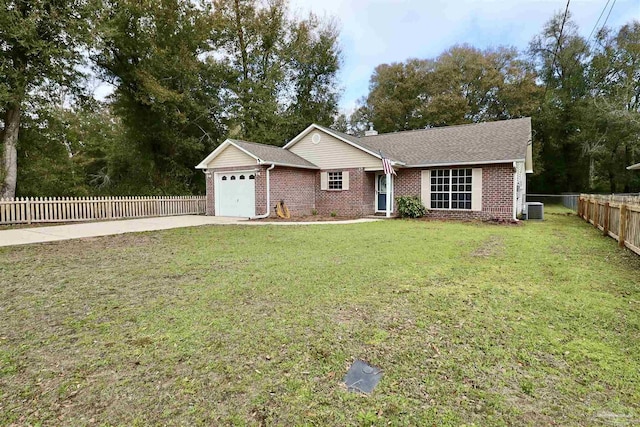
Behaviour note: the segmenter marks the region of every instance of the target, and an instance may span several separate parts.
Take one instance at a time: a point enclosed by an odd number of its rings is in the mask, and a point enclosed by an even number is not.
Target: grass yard
[[[213,226],[0,249],[0,425],[476,425],[632,425],[640,422],[640,259],[577,218],[558,212],[546,215],[547,221],[505,226],[464,223],[397,221],[344,225],[234,227]],[[354,358],[361,358],[384,370],[384,378],[371,396],[347,393],[341,381]]]

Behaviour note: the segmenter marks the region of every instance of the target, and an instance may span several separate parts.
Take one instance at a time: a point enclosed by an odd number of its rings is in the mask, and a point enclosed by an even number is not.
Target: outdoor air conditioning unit
[[[526,202],[525,206],[526,218],[528,220],[544,220],[544,204],[540,202]]]

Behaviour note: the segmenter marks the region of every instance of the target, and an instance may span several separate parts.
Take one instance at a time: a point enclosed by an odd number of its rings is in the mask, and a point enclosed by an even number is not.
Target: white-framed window
[[[432,209],[472,210],[473,178],[473,171],[470,167],[463,169],[439,169],[431,171],[430,190],[431,196],[430,207]]]
[[[343,188],[343,178],[342,171],[337,171],[339,172],[328,172],[328,189],[331,190],[342,190]]]

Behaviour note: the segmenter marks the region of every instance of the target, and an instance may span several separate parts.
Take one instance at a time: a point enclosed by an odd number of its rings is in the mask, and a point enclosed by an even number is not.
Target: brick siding
[[[273,208],[278,201],[284,200],[293,216],[309,215],[315,208],[321,215],[328,215],[335,211],[339,216],[366,216],[374,213],[376,200],[375,189],[376,172],[365,172],[363,168],[341,169],[349,172],[349,190],[334,191],[320,190],[320,171],[280,167],[276,166],[270,173],[271,197],[270,217],[276,214]],[[430,210],[427,217],[447,219],[500,219],[507,220],[513,218],[513,167],[509,164],[483,165],[482,211]],[[421,196],[421,170],[413,169],[400,169],[394,178],[395,196]],[[256,166],[252,168],[259,172],[256,176],[256,215],[264,214],[266,206],[266,166]],[[207,177],[207,215],[215,214],[214,179],[213,172],[231,171],[250,168],[237,167],[214,169]],[[396,204],[394,199],[394,212],[396,212]]]
[[[478,166],[482,168],[483,175],[482,184],[482,211],[454,210],[430,210],[426,217],[445,219],[472,219],[487,220],[491,219],[508,220],[513,219],[513,185],[514,173],[512,164],[494,164]],[[396,179],[395,196],[421,196],[421,170],[399,170]],[[450,168],[461,168],[470,166],[451,166]],[[428,201],[424,205],[429,208]]]
[[[315,188],[317,171],[294,168],[277,167],[271,171],[270,183],[271,189],[271,216],[275,215],[274,207],[278,201],[284,201],[292,216],[301,216],[310,215],[315,207]],[[266,180],[265,182],[265,195],[266,193]]]
[[[374,213],[374,174],[365,172],[363,168],[355,168],[351,169],[341,169],[336,171],[349,171],[349,190],[321,190],[320,176],[320,172],[316,172],[316,179],[315,196],[316,208],[321,215],[328,215],[335,211],[338,216],[362,216],[369,215]]]

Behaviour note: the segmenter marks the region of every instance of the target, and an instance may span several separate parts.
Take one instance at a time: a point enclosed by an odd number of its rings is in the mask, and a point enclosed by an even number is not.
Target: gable
[[[217,168],[243,166],[252,166],[257,164],[256,160],[230,143],[228,146],[206,165],[206,168]]]
[[[292,152],[317,166],[322,169],[367,168],[381,168],[381,161],[377,158],[319,129],[313,129],[288,148]],[[316,136],[319,136],[319,142]]]

